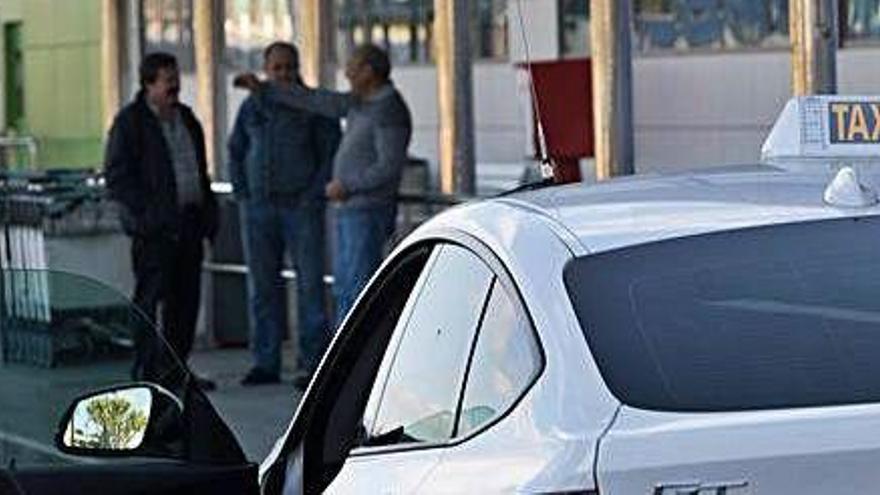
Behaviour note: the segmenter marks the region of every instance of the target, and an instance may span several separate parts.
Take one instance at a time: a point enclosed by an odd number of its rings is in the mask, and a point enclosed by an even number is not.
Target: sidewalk
[[[289,341],[282,350],[285,360],[281,384],[245,387],[238,382],[251,367],[251,355],[249,349],[206,349],[194,352],[190,357],[189,366],[198,374],[214,380],[217,384],[217,389],[207,395],[225,421],[234,432],[249,460],[259,463],[268,454],[277,438],[283,433],[294,414],[302,393],[293,386],[293,351]]]

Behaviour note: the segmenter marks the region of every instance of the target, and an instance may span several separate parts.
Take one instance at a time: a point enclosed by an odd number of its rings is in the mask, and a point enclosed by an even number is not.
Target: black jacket
[[[117,114],[110,131],[105,154],[104,174],[110,197],[121,205],[121,217],[123,228],[128,235],[147,238],[178,234],[181,227],[177,196],[175,175],[171,158],[158,118],[148,106],[142,91],[134,101],[126,106]],[[207,174],[207,168],[204,135],[200,124],[188,106],[177,104],[182,120],[189,132],[196,151],[203,198],[198,229],[203,236],[212,238],[217,229],[217,208],[216,199],[210,188],[210,180]]]

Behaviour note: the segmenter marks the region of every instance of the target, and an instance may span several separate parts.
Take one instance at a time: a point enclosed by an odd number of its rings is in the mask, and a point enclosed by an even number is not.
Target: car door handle
[[[652,495],[729,495],[731,490],[746,488],[748,485],[748,481],[742,480],[737,481],[719,482],[702,482],[698,481],[676,482],[669,482],[656,484]]]

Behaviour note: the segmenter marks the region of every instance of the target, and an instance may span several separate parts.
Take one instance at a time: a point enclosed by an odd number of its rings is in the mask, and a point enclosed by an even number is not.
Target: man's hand
[[[334,179],[327,184],[325,189],[325,193],[328,199],[332,201],[343,201],[346,197],[346,191],[344,187],[338,179]]]
[[[261,82],[255,73],[250,72],[238,73],[234,78],[233,83],[233,87],[244,89],[251,91],[255,91],[259,89]]]

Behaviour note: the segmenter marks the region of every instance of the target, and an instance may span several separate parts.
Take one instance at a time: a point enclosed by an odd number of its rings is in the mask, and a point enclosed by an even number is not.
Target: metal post
[[[475,191],[475,163],[472,64],[469,0],[435,0],[435,33],[438,79],[438,94],[440,125],[440,174],[441,190],[445,193],[454,193],[472,195]]]
[[[790,33],[792,48],[792,91],[795,96],[815,94],[836,94],[836,52],[838,44],[838,6],[836,0],[790,0],[789,5]]]
[[[336,29],[333,25],[333,3],[325,0],[303,0],[297,3],[299,10],[294,17],[297,24],[300,37],[301,71],[304,80],[308,85],[335,88],[335,68],[333,64]]]
[[[121,73],[120,26],[120,12],[118,0],[101,0],[101,41],[100,45],[102,62],[101,67],[102,118],[104,129],[109,129],[113,119],[120,106],[121,98],[120,77]]]
[[[223,155],[223,134],[226,118],[225,114],[226,76],[222,66],[222,56],[224,45],[224,0],[198,1],[198,8],[194,8],[193,26],[195,41],[194,45],[196,62],[197,108],[202,120],[202,124],[204,129],[209,172],[216,177],[218,172],[224,167],[218,167]]]
[[[121,99],[126,100],[132,99],[140,88],[139,71],[139,64],[143,54],[144,41],[143,22],[143,6],[141,0],[124,0],[122,4],[123,12],[120,18],[124,20],[124,33],[122,37],[124,51],[121,62]]]
[[[634,174],[633,126],[632,119],[632,75],[631,44],[631,0],[591,0],[590,9],[591,14],[590,43],[592,50],[592,77],[596,173],[599,180],[619,175]]]

